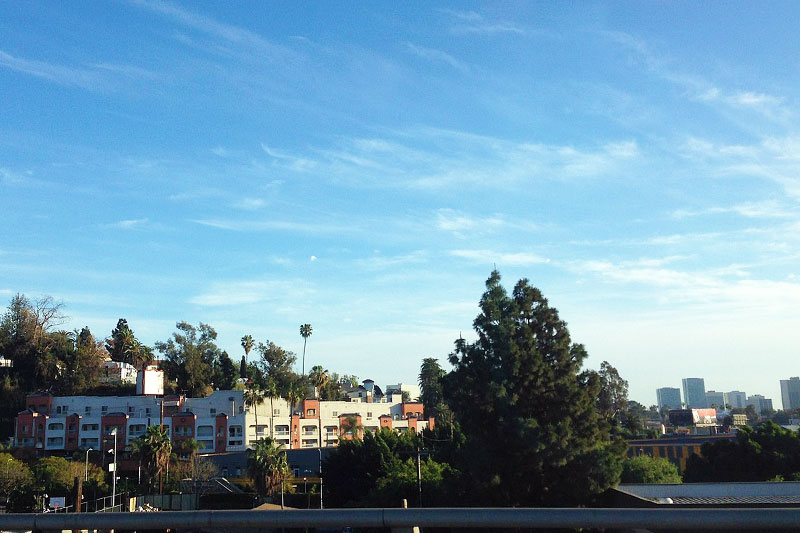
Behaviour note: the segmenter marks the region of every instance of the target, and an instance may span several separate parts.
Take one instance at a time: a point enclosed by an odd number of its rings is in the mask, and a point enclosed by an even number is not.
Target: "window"
[[[230,426],[229,429],[229,436],[232,437],[241,437],[243,433],[242,428],[242,426]]]
[[[216,413],[216,408],[210,408],[210,413],[211,415],[215,415]]]
[[[332,411],[332,415],[333,417],[337,417],[338,415],[338,411]]]
[[[81,428],[82,431],[96,431],[100,428],[98,424],[83,424]]]
[[[85,409],[85,415],[91,415],[91,408],[90,406],[86,406]]]
[[[101,407],[101,412],[104,414],[108,412],[108,406],[104,406],[106,405],[102,406]]]
[[[316,416],[316,409],[307,409],[306,415],[307,417],[311,417]]]
[[[56,409],[56,413],[59,414],[61,413],[61,406],[57,406]]]
[[[371,419],[373,415],[372,412],[367,412],[366,417],[367,419]]]
[[[275,408],[274,410],[273,408],[273,416],[280,416],[281,412],[279,408]]]
[[[150,409],[149,407],[145,409],[145,412],[148,417],[151,413],[151,407]]]
[[[63,446],[63,438],[61,437],[55,437],[53,438],[48,438],[47,441],[47,446]]]
[[[205,426],[198,426],[197,431],[197,436],[200,437],[206,437],[213,436],[214,434],[213,426],[207,425],[203,425]]]
[[[128,406],[127,408],[127,412],[130,414],[134,413],[134,407],[132,406]]]
[[[63,430],[64,428],[64,424],[62,423],[52,423],[48,425],[48,430],[50,431],[54,431]]]

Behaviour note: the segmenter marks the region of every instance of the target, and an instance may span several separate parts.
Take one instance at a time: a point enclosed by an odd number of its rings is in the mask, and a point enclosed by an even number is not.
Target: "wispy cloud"
[[[253,232],[274,231],[308,233],[340,233],[353,231],[357,228],[353,226],[332,225],[283,221],[227,219],[196,219],[191,221],[193,222],[202,225],[219,229],[243,232]]]
[[[466,63],[443,51],[436,49],[421,46],[408,42],[405,47],[412,53],[422,58],[435,63],[443,63],[463,72],[469,72],[469,67]]]
[[[699,209],[679,209],[672,212],[671,216],[676,219],[682,219],[700,216],[724,214],[734,214],[748,218],[793,218],[799,215],[798,211],[793,211],[774,201],[766,201],[762,202],[752,202],[723,207],[723,206],[710,207]]]
[[[105,225],[105,226],[109,228],[126,229],[130,229],[139,228],[148,224],[149,220],[148,218],[143,218],[139,219],[131,219],[123,220]]]
[[[146,69],[131,65],[104,63],[96,63],[87,68],[66,66],[43,61],[15,56],[0,49],[0,65],[10,69],[62,85],[78,87],[89,90],[102,90],[113,89],[121,86],[118,77],[123,76],[130,79],[156,78],[156,74]]]
[[[166,2],[154,2],[147,0],[133,0],[133,3],[154,12],[169,18],[192,29],[223,40],[228,43],[239,46],[253,53],[253,57],[269,60],[283,60],[295,55],[289,48],[275,44],[257,33],[235,25],[225,23],[214,18],[190,11]]]
[[[496,264],[500,269],[504,266],[513,267],[529,266],[550,263],[549,259],[536,254],[522,252],[506,253],[483,249],[470,250],[468,249],[462,249],[458,250],[450,250],[449,255],[479,263],[486,264]]]
[[[749,145],[729,145],[692,137],[688,139],[682,148],[682,155],[708,166],[709,170],[718,175],[759,177],[780,184],[788,194],[796,198],[800,198],[800,174],[797,167],[800,162],[800,136],[787,136],[785,137],[767,137],[758,143]]]
[[[487,35],[507,33],[522,35],[526,32],[517,25],[509,21],[493,20],[489,20],[483,15],[474,11],[464,11],[445,9],[439,10],[456,21],[450,28],[450,32],[454,34],[461,35],[473,34],[478,35]]]
[[[641,156],[636,141],[626,140],[594,146],[553,145],[513,141],[457,131],[428,128],[416,128],[399,132],[385,138],[358,138],[344,139],[335,147],[316,150],[316,172],[338,182],[346,182],[353,185],[375,187],[399,187],[425,190],[469,186],[484,186],[489,181],[496,187],[506,188],[536,180],[571,180],[616,175],[630,168]]]
[[[311,159],[295,156],[283,151],[271,147],[263,143],[261,145],[263,151],[272,158],[278,165],[293,171],[300,172],[305,172],[313,170],[319,164]]]
[[[0,65],[8,68],[63,85],[77,86],[86,89],[97,89],[100,84],[101,78],[97,73],[90,70],[69,67],[36,60],[27,59],[14,56],[0,49]]]
[[[191,298],[189,302],[196,305],[207,307],[224,307],[253,304],[268,302],[279,304],[313,293],[314,289],[306,282],[301,280],[281,281],[246,280],[242,281],[216,282],[207,290]]]
[[[675,68],[675,62],[654,52],[645,40],[624,32],[612,31],[605,31],[600,33],[609,40],[622,46],[635,53],[637,57],[643,61],[649,71],[662,79],[682,88],[689,99],[710,104],[720,104],[732,110],[742,111],[747,110],[755,112],[768,120],[786,122],[794,113],[783,105],[785,98],[754,90],[725,89],[697,74],[688,74]]]

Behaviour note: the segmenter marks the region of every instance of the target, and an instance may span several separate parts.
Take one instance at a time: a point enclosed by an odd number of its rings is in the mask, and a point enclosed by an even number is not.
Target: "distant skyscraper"
[[[705,392],[706,406],[710,407],[713,406],[724,411],[726,404],[730,403],[726,393],[711,390]]]
[[[704,382],[704,378],[685,378],[682,380],[683,396],[687,408],[706,408],[708,407]]]
[[[795,409],[800,408],[800,377],[792,377],[788,380],[780,380],[782,405],[784,410]]]
[[[762,395],[755,394],[747,398],[747,405],[753,405],[756,411],[756,412],[760,414],[765,411],[770,411],[774,410],[773,406],[772,399],[766,398]]]
[[[681,409],[681,397],[679,388],[664,387],[656,390],[657,396],[657,404],[660,411],[662,408]]]
[[[745,392],[739,391],[731,391],[727,393],[727,401],[731,406],[733,408],[744,408],[748,405],[747,400],[747,396]]]

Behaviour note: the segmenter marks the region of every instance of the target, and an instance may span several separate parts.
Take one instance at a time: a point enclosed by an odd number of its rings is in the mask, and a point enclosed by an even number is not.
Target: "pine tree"
[[[588,503],[592,496],[615,484],[620,476],[622,449],[609,440],[608,423],[597,414],[596,405],[601,383],[596,373],[580,371],[587,354],[582,345],[572,343],[566,326],[538,289],[531,287],[525,279],[519,281],[510,297],[501,285],[499,272],[493,271],[486,284],[486,291],[480,301],[481,312],[473,323],[478,337],[473,344],[459,338],[450,360],[455,369],[444,378],[445,395],[468,440],[461,466],[472,477],[474,492],[485,503],[505,506],[570,505]]]

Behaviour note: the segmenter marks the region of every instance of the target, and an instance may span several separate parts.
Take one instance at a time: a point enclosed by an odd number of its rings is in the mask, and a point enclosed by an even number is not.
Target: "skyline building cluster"
[[[681,388],[673,387],[664,387],[656,389],[657,403],[659,409],[671,409],[690,408],[701,409],[713,407],[722,410],[733,408],[745,408],[749,405],[753,405],[757,413],[774,410],[772,399],[756,394],[749,396],[743,391],[735,390],[726,392],[711,390],[706,390],[704,378],[682,378]],[[787,380],[781,380],[782,403],[784,410],[800,408],[800,377],[794,377]]]

